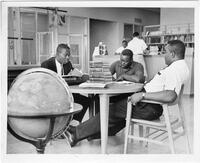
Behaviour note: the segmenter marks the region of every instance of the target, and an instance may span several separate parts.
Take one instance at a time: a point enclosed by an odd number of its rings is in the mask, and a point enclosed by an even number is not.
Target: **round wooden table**
[[[82,88],[77,85],[70,86],[70,91],[73,93],[78,93],[91,95],[94,94],[98,94],[100,98],[100,111],[101,129],[101,148],[102,154],[105,154],[106,152],[107,147],[108,131],[108,125],[109,107],[109,97],[121,94],[128,93],[132,93],[137,92],[142,90],[143,86],[144,85],[139,83],[125,84],[120,84],[114,83],[116,84],[109,84],[108,87],[104,88]]]

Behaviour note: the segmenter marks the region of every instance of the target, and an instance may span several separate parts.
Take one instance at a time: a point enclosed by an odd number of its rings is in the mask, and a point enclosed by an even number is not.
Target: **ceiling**
[[[160,13],[160,8],[142,8],[142,9],[154,12],[159,13]]]

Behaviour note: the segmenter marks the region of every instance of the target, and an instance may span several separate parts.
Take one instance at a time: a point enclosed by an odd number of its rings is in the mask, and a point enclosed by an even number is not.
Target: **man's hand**
[[[116,80],[117,81],[122,81],[124,79],[124,75],[119,76]]]
[[[142,98],[142,92],[138,92],[140,93],[136,93],[131,96],[128,100],[130,100],[133,105],[134,105],[138,102],[142,100],[143,96]]]

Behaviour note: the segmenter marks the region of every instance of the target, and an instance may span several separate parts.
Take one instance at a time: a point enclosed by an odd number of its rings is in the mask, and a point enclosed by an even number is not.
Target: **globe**
[[[22,137],[28,139],[38,139],[45,138],[49,132],[50,126],[50,118],[55,116],[55,120],[51,137],[59,134],[69,123],[72,118],[72,116],[77,110],[74,108],[73,97],[68,86],[66,82],[54,72],[50,70],[42,68],[34,68],[25,71],[19,75],[16,79],[12,84],[8,94],[8,123],[10,127],[16,133]]]

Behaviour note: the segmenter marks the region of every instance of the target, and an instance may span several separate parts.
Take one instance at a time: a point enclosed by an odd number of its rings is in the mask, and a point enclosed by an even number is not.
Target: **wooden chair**
[[[163,114],[158,120],[148,121],[150,120],[137,119],[131,118],[132,106],[131,102],[128,102],[127,109],[126,125],[125,132],[124,154],[127,153],[128,138],[133,139],[141,141],[146,141],[148,146],[148,142],[169,146],[171,153],[175,153],[174,140],[181,136],[184,136],[187,144],[187,153],[190,153],[190,146],[188,136],[188,132],[185,121],[185,116],[183,108],[180,103],[183,92],[183,85],[180,92],[180,93],[177,99],[174,103],[170,104],[165,103],[161,103],[154,101],[142,100],[142,102],[154,103],[162,105],[163,109]],[[169,114],[169,106],[173,106],[171,105],[179,107],[178,108],[178,115],[173,115]],[[133,126],[138,124],[139,128],[139,136],[136,136],[133,131]],[[143,137],[143,127],[145,127],[146,131],[145,135]],[[168,138],[168,142],[162,142],[167,138]],[[164,136],[166,137],[159,139],[158,141],[159,138]],[[181,131],[179,130],[182,129]]]

